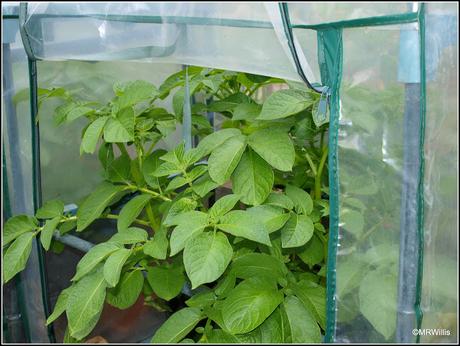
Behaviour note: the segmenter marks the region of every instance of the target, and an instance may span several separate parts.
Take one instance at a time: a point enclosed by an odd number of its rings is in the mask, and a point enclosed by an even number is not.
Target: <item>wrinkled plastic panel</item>
[[[18,21],[14,19],[7,19],[2,22],[2,80],[3,84],[2,95],[2,128],[4,177],[8,185],[2,185],[6,188],[3,192],[3,214],[5,218],[17,214],[30,214],[34,213],[33,206],[31,137],[30,107],[28,93],[29,84],[27,59],[20,39]],[[37,248],[34,243],[26,268],[18,277],[3,287],[3,291],[5,299],[5,313],[10,315],[4,317],[4,322],[8,325],[11,342],[22,342],[26,340],[13,338],[23,336],[18,329],[22,327],[19,322],[23,322],[24,332],[31,342],[49,342],[44,324],[45,319],[42,301],[42,293]],[[25,100],[21,102],[16,96],[19,90],[25,90]],[[26,311],[14,311],[22,306],[26,307]],[[17,320],[17,314],[21,316],[21,321]]]
[[[29,3],[25,28],[29,36],[33,52],[38,58],[50,60],[76,59],[81,60],[146,60],[152,62],[162,62],[203,66],[299,80],[287,43],[281,21],[277,3],[265,4],[261,2],[239,3],[168,3],[164,2],[146,3]],[[300,60],[311,83],[319,82],[309,68],[310,63],[300,56]]]
[[[333,22],[371,17],[398,14],[410,11],[416,12],[417,8],[415,2],[307,2],[289,2],[289,7],[293,24],[306,24],[311,25],[316,24]]]
[[[87,123],[86,119],[81,118],[71,123],[56,126],[53,117],[54,109],[63,102],[58,99],[50,99],[42,103],[39,113],[40,125],[41,159],[43,201],[58,198],[67,203],[76,203],[89,194],[102,179],[101,165],[98,159],[97,152],[93,155],[86,154],[80,155],[79,150],[82,130]],[[51,88],[62,87],[85,100],[98,101],[105,105],[113,96],[113,85],[117,82],[131,81],[138,79],[147,80],[158,87],[165,78],[181,69],[179,65],[152,64],[128,62],[62,62],[38,61],[38,88]],[[180,137],[180,133],[170,137],[165,145],[170,148],[174,147]],[[172,112],[171,97],[163,101],[163,106]]]
[[[398,296],[398,279],[403,155],[403,128],[405,93],[404,84],[398,81],[398,64],[400,31],[407,26],[392,26],[373,28],[348,29],[343,31],[343,75],[341,89],[341,109],[339,121],[338,156],[339,190],[339,233],[336,272],[336,298],[337,306],[335,342],[360,342],[381,343],[395,341]],[[418,178],[410,176],[409,180]]]
[[[426,335],[421,337],[421,342],[458,342],[457,290],[458,277],[458,142],[458,4],[429,3],[427,7],[426,34],[427,80],[427,102],[425,152],[425,238],[422,305],[424,316],[422,328],[440,330],[438,335]]]

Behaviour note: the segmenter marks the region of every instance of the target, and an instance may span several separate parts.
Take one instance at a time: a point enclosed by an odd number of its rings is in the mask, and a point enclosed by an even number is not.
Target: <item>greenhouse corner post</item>
[[[34,212],[40,207],[42,202],[40,152],[40,139],[39,126],[37,121],[38,107],[38,95],[37,66],[36,61],[25,27],[25,23],[27,16],[27,3],[20,2],[19,19],[20,32],[23,43],[28,59],[30,102],[31,129],[32,159],[33,199]],[[44,251],[40,244],[37,240],[36,245],[39,265],[40,275],[41,292],[44,311],[46,319],[51,314],[48,290]],[[53,325],[52,324],[47,327],[47,334],[50,342],[56,342]]]
[[[39,127],[37,119],[38,109],[38,97],[37,74],[37,68],[36,61],[29,58],[28,60],[29,72],[30,94],[32,142],[32,159],[33,189],[34,209],[35,211],[41,206],[42,200],[41,175],[40,156],[40,140]],[[43,249],[37,240],[36,244],[38,252],[38,256],[40,271],[40,277],[42,289],[42,298],[46,319],[51,314],[46,273],[45,256]],[[56,342],[53,325],[52,324],[47,327],[48,335],[50,342]]]

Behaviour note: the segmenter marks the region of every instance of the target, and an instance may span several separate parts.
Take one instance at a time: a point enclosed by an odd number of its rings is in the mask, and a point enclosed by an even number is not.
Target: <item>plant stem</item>
[[[321,198],[321,186],[322,174],[323,170],[328,154],[328,148],[327,146],[323,148],[323,151],[322,156],[318,166],[317,173],[315,177],[315,200],[320,200]]]
[[[154,191],[144,188],[129,184],[127,184],[127,189],[140,191],[144,193],[146,193],[163,200],[166,201],[171,201],[171,199]]]
[[[146,206],[146,210],[147,216],[151,225],[152,229],[155,230],[159,229],[160,225],[156,222],[152,207],[151,202],[149,201]]]
[[[305,156],[313,172],[313,173],[315,176],[315,178],[317,174],[317,170],[310,155],[309,154],[308,152],[309,151],[305,152]]]
[[[129,158],[130,156],[124,144],[122,143],[116,143],[117,147],[120,149],[121,153],[128,156]]]

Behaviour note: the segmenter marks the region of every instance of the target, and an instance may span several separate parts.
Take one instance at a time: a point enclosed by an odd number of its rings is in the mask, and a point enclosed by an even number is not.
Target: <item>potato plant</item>
[[[97,324],[105,302],[120,309],[128,309],[142,296],[146,305],[165,310],[171,300],[181,300],[182,304],[155,333],[152,339],[153,343],[197,342],[246,343],[321,342],[325,324],[325,283],[328,228],[327,147],[325,139],[327,125],[314,122],[320,96],[298,84],[274,78],[196,67],[190,67],[169,77],[158,87],[141,80],[114,85],[114,98],[105,104],[80,99],[61,88],[40,91],[40,103],[53,96],[64,100],[53,115],[58,125],[86,116],[88,123],[82,132],[81,153],[94,154],[97,149],[105,180],[79,205],[76,215],[64,212],[64,203],[58,200],[47,201],[33,216],[17,215],[6,221],[3,232],[4,259],[3,281],[7,282],[26,266],[34,238],[38,238],[44,249],[49,251],[54,233],[83,232],[98,218],[116,219],[117,231],[110,239],[94,246],[79,262],[69,287],[62,291],[48,320],[48,325],[65,313],[68,322],[66,341],[84,340]],[[192,148],[183,142],[170,151],[159,149],[158,144],[181,124],[190,127],[196,145]],[[207,112],[220,113],[223,120],[218,130],[208,121]],[[156,104],[173,93],[173,114]],[[262,101],[260,93],[270,85],[283,86]],[[118,213],[113,210],[122,198],[129,199]],[[195,101],[187,112],[188,95]]]

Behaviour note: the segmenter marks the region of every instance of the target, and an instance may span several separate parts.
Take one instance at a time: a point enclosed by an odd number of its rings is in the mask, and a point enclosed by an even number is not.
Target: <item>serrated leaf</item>
[[[292,185],[287,185],[285,193],[292,201],[297,212],[297,213],[302,214],[308,215],[312,212],[313,208],[313,202],[311,196],[307,192],[300,188],[296,186]]]
[[[82,339],[90,333],[98,322],[104,304],[106,293],[106,282],[103,275],[102,270],[97,270],[92,274],[85,277],[73,286],[67,301],[66,310],[69,332],[71,336],[77,339]]]
[[[243,203],[250,205],[259,205],[265,200],[270,193],[272,189],[274,181],[274,174],[271,166],[256,153],[251,150],[247,150],[243,154],[239,163],[232,175],[232,188],[234,193],[240,196]]]
[[[122,209],[118,217],[117,224],[117,228],[119,232],[127,229],[134,221],[137,217],[142,211],[148,202],[151,200],[152,196],[147,194],[142,194],[135,197],[128,202]]]
[[[248,138],[248,145],[269,164],[273,167],[281,171],[291,171],[295,160],[295,153],[294,146],[287,132],[283,128],[271,127],[260,129],[251,134]]]
[[[292,343],[321,343],[321,334],[320,329],[311,313],[307,310],[299,299],[294,296],[289,296],[285,298],[283,305],[286,312],[291,332]]]
[[[142,272],[138,270],[123,273],[117,286],[107,291],[107,302],[111,305],[119,309],[126,309],[133,305],[137,300],[142,290],[144,279]]]
[[[298,113],[304,110],[313,104],[315,100],[310,93],[302,90],[294,89],[288,89],[286,90],[282,90],[275,92],[268,97],[263,106],[261,113],[257,119],[262,120],[271,120],[284,118]]]
[[[123,244],[133,244],[137,243],[144,242],[146,241],[148,237],[148,233],[143,229],[136,227],[130,227],[121,231],[120,231],[111,237],[109,241],[114,243]]]
[[[147,255],[157,259],[166,259],[167,251],[169,243],[168,242],[166,229],[162,228],[156,231],[153,238],[144,244],[143,249],[144,253]]]
[[[27,263],[32,247],[32,242],[34,238],[34,233],[30,232],[19,235],[9,247],[6,251],[3,260],[3,282],[6,283],[18,273],[24,269]]]
[[[227,238],[223,233],[217,232],[202,233],[188,241],[185,247],[183,256],[184,264],[187,275],[191,281],[193,289],[202,284],[212,282],[216,280],[222,275],[232,258],[233,250]]]
[[[2,245],[4,246],[6,245],[21,235],[28,232],[33,231],[38,228],[38,221],[33,217],[26,215],[17,215],[12,217],[4,224],[2,234],[3,241]]]
[[[156,332],[151,341],[153,343],[165,344],[166,343],[176,343],[185,337],[204,317],[199,308],[193,308],[187,307],[189,308],[184,308],[176,312],[164,323],[161,326]]]
[[[59,295],[55,305],[52,313],[48,318],[46,321],[47,326],[56,320],[66,309],[68,298],[73,287],[71,286],[61,291]]]
[[[288,221],[286,223],[281,230],[282,247],[285,248],[299,247],[305,244],[310,240],[313,235],[314,229],[314,225],[312,221],[308,216],[304,215],[292,214]]]
[[[104,181],[102,184],[98,186],[94,192],[89,195],[78,209],[77,212],[77,232],[81,232],[83,230],[88,226],[96,219],[101,215],[104,210],[119,193],[123,191],[126,188],[122,186],[113,185]]]
[[[129,249],[121,248],[111,253],[108,257],[104,265],[104,277],[109,286],[112,287],[116,286],[120,278],[121,271],[125,263],[131,254],[131,250]]]
[[[94,153],[95,149],[96,149],[97,143],[103,131],[105,125],[109,117],[105,116],[98,118],[94,121],[87,127],[83,136],[80,148],[80,154],[84,153],[88,153],[90,154]]]
[[[43,247],[46,251],[48,251],[50,246],[54,231],[56,230],[56,228],[60,221],[61,218],[62,217],[58,216],[54,218],[46,221],[41,232],[40,233],[40,240]]]
[[[241,210],[234,210],[221,217],[217,226],[220,229],[233,235],[244,238],[267,245],[267,246],[271,246],[270,240],[268,232],[263,224],[258,220],[253,218],[251,214]]]
[[[222,314],[223,322],[228,330],[233,334],[241,334],[250,332],[260,325],[276,308],[283,301],[283,294],[276,289],[276,286],[269,285],[263,281],[252,278],[245,280],[236,287],[228,296],[224,301],[222,308]]]
[[[91,248],[82,258],[77,265],[76,269],[76,273],[70,281],[76,281],[87,274],[109,255],[120,248],[116,245],[112,243],[101,243]]]
[[[239,196],[232,194],[230,194],[222,197],[215,202],[208,212],[209,216],[215,219],[215,220],[219,217],[225,214],[234,208],[234,207],[239,200]]]
[[[156,266],[148,269],[147,274],[147,279],[155,294],[159,297],[167,301],[168,301],[179,295],[185,282],[185,277],[183,273],[183,268],[180,266],[171,267],[163,266]]]
[[[236,136],[230,138],[224,142],[211,153],[208,162],[209,176],[217,183],[222,184],[230,179],[231,175],[238,164],[246,146],[245,136]]]

